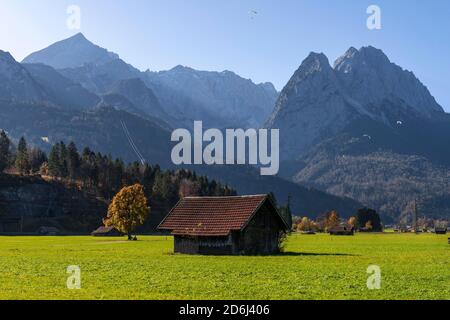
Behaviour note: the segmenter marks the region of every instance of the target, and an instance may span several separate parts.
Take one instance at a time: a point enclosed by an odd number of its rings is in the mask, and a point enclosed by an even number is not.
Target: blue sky
[[[399,0],[237,0],[63,0],[0,0],[0,49],[8,51],[19,61],[30,53],[79,32],[66,28],[67,7],[73,3],[81,8],[81,30],[88,39],[119,54],[124,60],[143,70],[165,70],[180,64],[203,70],[231,70],[246,78],[259,82],[271,81],[280,90],[310,51],[324,52],[329,58],[331,63],[351,46],[358,47],[372,45],[385,51],[392,61],[415,73],[446,110],[450,112],[450,0],[421,1]],[[367,15],[366,10],[370,4],[379,5],[382,15],[382,29],[370,31],[366,26]],[[254,9],[258,14],[250,14]]]

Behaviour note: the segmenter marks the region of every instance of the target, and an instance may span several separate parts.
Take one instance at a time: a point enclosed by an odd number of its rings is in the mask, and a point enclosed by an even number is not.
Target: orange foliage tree
[[[125,187],[117,193],[109,207],[107,216],[103,221],[106,227],[113,226],[121,232],[127,234],[129,239],[131,239],[131,232],[135,230],[136,227],[143,224],[149,213],[148,203],[144,193],[144,187],[139,184],[132,185],[134,186]]]
[[[328,213],[327,218],[326,226],[327,230],[329,230],[338,226],[339,226],[340,222],[338,212],[336,211],[332,211]]]

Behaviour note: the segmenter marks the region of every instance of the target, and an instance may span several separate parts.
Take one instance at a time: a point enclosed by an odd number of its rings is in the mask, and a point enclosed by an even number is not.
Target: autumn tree
[[[111,226],[128,235],[128,240],[132,239],[131,234],[135,229],[138,226],[143,224],[149,212],[147,201],[144,192],[144,187],[139,184],[135,184],[135,185],[123,188],[113,199],[109,207],[107,216],[103,221],[106,226]]]
[[[339,226],[340,222],[338,213],[336,212],[338,211],[332,211],[327,214],[326,227],[326,229],[329,230],[338,226]]]
[[[315,222],[307,217],[305,217],[298,223],[297,228],[298,229],[296,230],[305,232],[309,231],[313,231],[317,229],[316,228]]]
[[[358,225],[358,221],[356,217],[351,217],[348,221],[348,225],[349,225],[355,229],[356,229]]]
[[[26,141],[24,137],[22,137],[19,142],[17,152],[15,164],[16,168],[19,172],[19,173],[24,174],[28,173],[30,169],[29,160],[29,156],[28,149]]]

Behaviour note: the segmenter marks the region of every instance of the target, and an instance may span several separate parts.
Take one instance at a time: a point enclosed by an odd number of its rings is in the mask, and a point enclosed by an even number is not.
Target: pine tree
[[[24,137],[21,137],[20,141],[19,142],[18,147],[15,164],[16,168],[21,174],[25,174],[29,172],[30,168],[29,161],[29,157],[27,145],[26,141]]]
[[[74,142],[73,141],[68,145],[67,150],[67,160],[68,174],[71,179],[74,179],[78,177],[81,163],[80,157],[76,146]]]
[[[65,144],[61,140],[59,148],[60,155],[59,153],[60,167],[60,177],[65,178],[68,176],[68,152]]]
[[[60,164],[60,157],[59,144],[55,144],[52,148],[49,156],[48,163],[48,171],[50,176],[56,177],[60,177],[60,171],[61,173]]]
[[[41,150],[37,148],[33,148],[29,153],[29,160],[30,168],[32,173],[36,173],[40,171],[42,165],[46,162],[47,162],[47,157],[45,153]]]
[[[2,130],[0,134],[0,173],[1,173],[7,168],[9,164],[10,154],[10,146],[11,144],[9,139],[4,131]]]

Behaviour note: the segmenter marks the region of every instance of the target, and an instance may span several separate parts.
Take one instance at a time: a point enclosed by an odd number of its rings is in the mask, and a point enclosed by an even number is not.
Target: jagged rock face
[[[276,104],[276,108],[266,124],[267,127],[281,129],[281,140],[282,158],[291,160],[298,157],[306,152],[308,148],[325,139],[334,135],[360,116],[367,116],[375,120],[388,124],[395,123],[403,117],[417,117],[430,118],[438,116],[444,113],[443,109],[438,105],[425,86],[410,72],[404,70],[389,61],[382,51],[371,47],[358,50],[352,48],[342,57],[338,59],[332,69],[325,55],[312,53],[301,65],[282,92]],[[395,110],[388,109],[384,106],[395,104]]]
[[[24,63],[43,63],[57,69],[82,67],[85,64],[103,64],[120,58],[118,55],[100,47],[94,44],[85,38],[83,34],[79,33],[72,37],[56,43],[42,50],[31,54],[22,61]]]
[[[283,90],[276,104],[275,110],[266,125],[271,128],[280,129],[280,141],[283,159],[292,159],[315,144],[319,139],[333,134],[344,127],[353,116],[353,107],[341,90],[337,78],[326,57],[322,54],[311,53],[303,62]]]
[[[0,99],[8,101],[26,101],[31,102],[42,101],[48,99],[46,92],[43,89],[31,76],[25,68],[14,60],[10,53],[6,52],[0,50]]]
[[[218,72],[200,71],[181,66],[177,66],[171,70],[160,72],[147,72],[147,83],[154,88],[156,93],[160,95],[160,99],[170,106],[167,110],[174,116],[179,116],[181,122],[192,124],[193,120],[203,120],[207,127],[260,127],[273,109],[278,93],[271,83],[255,84],[250,80],[242,78],[234,73],[229,71]]]
[[[417,79],[413,73],[405,70],[389,61],[388,57],[380,50],[372,47],[365,47],[358,51],[353,48],[349,49],[346,54],[337,60],[334,66],[337,76],[341,81],[344,86],[347,93],[354,99],[364,105],[379,105],[385,100],[391,100],[396,99],[403,102],[420,115],[426,117],[433,117],[435,112],[443,112],[442,106],[439,106],[426,87]]]

